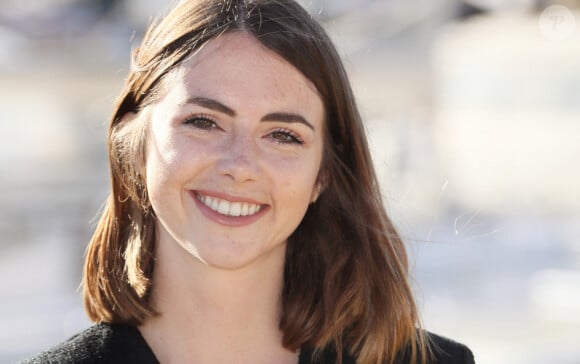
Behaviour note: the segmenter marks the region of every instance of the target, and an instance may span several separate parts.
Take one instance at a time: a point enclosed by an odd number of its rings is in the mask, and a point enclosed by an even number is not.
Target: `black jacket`
[[[122,325],[97,324],[78,334],[61,344],[30,359],[24,361],[20,364],[95,364],[99,363],[118,364],[158,364],[158,361],[140,333],[135,327]],[[428,335],[434,346],[435,359],[429,364],[474,364],[473,355],[469,349],[463,345],[442,337],[429,333]],[[311,355],[312,351],[307,348],[302,348],[298,364],[335,364],[336,354],[331,349],[323,352],[318,361],[314,362]],[[346,356],[342,359],[344,364],[353,364],[356,362],[350,357]],[[405,364],[409,362],[403,355],[398,364]]]

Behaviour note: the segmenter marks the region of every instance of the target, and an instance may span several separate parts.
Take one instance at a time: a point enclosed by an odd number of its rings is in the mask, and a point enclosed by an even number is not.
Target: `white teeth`
[[[230,206],[230,204],[228,201],[224,200],[220,200],[218,208],[218,212],[225,215],[228,214]]]
[[[249,206],[248,214],[251,215],[255,214],[257,210],[260,207],[258,206],[253,204]]]
[[[234,203],[232,203],[229,210],[229,215],[234,216],[240,216],[242,207],[241,206],[242,204],[238,202]]]
[[[197,194],[197,197],[203,204],[207,206],[211,209],[223,215],[238,217],[239,216],[246,216],[253,215],[258,212],[259,212],[261,208],[260,205],[248,203],[234,202],[230,202],[226,200],[222,200],[214,197],[205,196]]]

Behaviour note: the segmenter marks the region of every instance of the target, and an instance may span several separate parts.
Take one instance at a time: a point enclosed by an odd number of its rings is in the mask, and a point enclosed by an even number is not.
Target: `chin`
[[[245,251],[242,249],[228,249],[228,251],[208,251],[201,254],[197,254],[196,258],[208,267],[221,270],[231,271],[244,269],[257,268],[264,266],[272,267],[272,265],[277,265],[283,268],[286,249],[286,244],[284,243],[265,251],[259,252]]]

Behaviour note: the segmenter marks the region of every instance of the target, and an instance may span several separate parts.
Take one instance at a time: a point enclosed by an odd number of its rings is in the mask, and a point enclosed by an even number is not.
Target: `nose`
[[[250,135],[236,135],[228,139],[223,148],[223,152],[218,162],[218,172],[222,175],[227,177],[239,183],[257,180],[261,173],[259,158],[256,144]]]

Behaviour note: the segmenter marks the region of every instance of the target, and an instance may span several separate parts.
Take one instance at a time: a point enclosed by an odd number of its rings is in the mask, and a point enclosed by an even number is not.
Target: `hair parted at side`
[[[187,58],[193,56],[204,44],[226,32],[242,31],[252,35],[263,45],[282,57],[305,75],[316,86],[325,106],[325,146],[319,180],[324,190],[315,203],[311,204],[302,222],[288,240],[285,267],[281,327],[284,347],[295,350],[306,344],[316,349],[334,347],[341,362],[343,349],[349,352],[361,363],[391,363],[404,351],[416,362],[424,361],[429,351],[419,324],[418,312],[408,282],[408,264],[404,245],[384,209],[363,126],[348,79],[340,58],[325,31],[302,7],[292,0],[181,0],[162,18],[150,26],[139,48],[134,50],[131,69],[114,107],[107,138],[111,176],[112,190],[87,251],[83,284],[84,302],[89,318],[98,322],[138,324],[156,314],[147,300],[152,277],[155,246],[155,217],[148,200],[143,170],[147,124],[146,106],[154,103],[163,91],[164,79]]]

